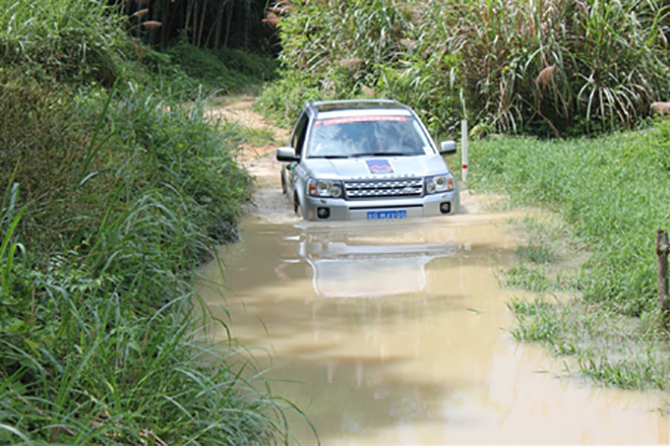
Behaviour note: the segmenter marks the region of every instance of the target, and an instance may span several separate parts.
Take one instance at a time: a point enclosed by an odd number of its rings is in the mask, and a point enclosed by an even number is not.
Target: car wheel
[[[302,210],[302,206],[300,204],[299,199],[297,194],[294,194],[294,198],[293,202],[294,206],[294,211],[297,216],[301,218],[305,218],[304,217]]]

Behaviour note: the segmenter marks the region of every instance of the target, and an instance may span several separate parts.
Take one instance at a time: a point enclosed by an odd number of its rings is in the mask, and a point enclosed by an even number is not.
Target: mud
[[[286,207],[275,179],[278,169],[268,153],[250,162],[249,167],[268,173],[258,194],[256,211],[243,221],[241,242],[220,250],[225,263],[225,279],[216,263],[201,268],[200,292],[215,315],[230,322],[231,335],[254,350],[275,394],[286,398],[303,410],[316,429],[322,445],[413,444],[621,444],[666,443],[670,440],[669,419],[656,409],[664,404],[660,394],[600,389],[564,373],[567,366],[538,347],[515,343],[509,333],[514,317],[505,305],[514,296],[529,297],[499,286],[497,272],[511,264],[520,235],[509,227],[509,220],[521,215],[487,210],[496,197],[462,194],[463,214],[454,217],[405,222],[315,224],[298,221]],[[300,416],[291,416],[294,443],[316,444],[315,435]],[[215,339],[226,339],[226,331],[209,333]]]

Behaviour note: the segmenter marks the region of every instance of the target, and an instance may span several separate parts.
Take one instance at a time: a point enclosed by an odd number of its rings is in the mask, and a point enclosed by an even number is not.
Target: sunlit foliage
[[[528,132],[545,135],[560,136],[631,126],[649,114],[650,102],[666,98],[670,91],[668,36],[670,21],[670,7],[661,0],[500,0],[456,1],[331,0],[322,2],[294,2],[296,7],[279,22],[283,47],[281,55],[286,75],[263,97],[262,104],[276,113],[291,114],[304,98],[372,96],[397,98],[421,110],[436,131],[454,128],[457,120],[464,115],[477,124],[478,135],[493,132]]]

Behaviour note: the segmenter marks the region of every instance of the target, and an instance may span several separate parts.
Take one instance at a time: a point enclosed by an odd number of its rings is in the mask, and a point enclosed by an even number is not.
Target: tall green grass
[[[107,3],[94,0],[77,1],[69,0],[44,0],[34,1],[0,0],[0,60],[5,64],[22,64],[29,74],[41,77],[54,77],[60,80],[69,82],[84,79],[94,79],[104,85],[110,86],[120,71],[120,67],[126,51],[130,50],[130,43],[123,30],[121,17],[117,15]]]
[[[545,141],[527,138],[507,138],[478,142],[473,145],[471,158],[473,187],[482,188],[498,187],[511,194],[516,201],[532,204],[539,203],[560,213],[572,227],[575,234],[592,246],[593,254],[587,265],[587,275],[581,280],[586,298],[592,302],[605,302],[634,317],[652,309],[655,303],[655,254],[653,249],[656,229],[669,224],[668,204],[670,200],[670,172],[666,163],[670,156],[670,125],[665,122],[654,128],[632,133],[613,135],[596,139],[573,139],[566,141]]]
[[[237,128],[204,119],[202,102],[185,107],[168,96],[156,96],[135,84],[120,82],[112,90],[74,97],[31,80],[17,78],[8,71],[0,74],[0,84],[3,155],[0,177],[7,186],[0,211],[0,443],[123,444],[255,444],[287,441],[282,407],[246,380],[254,365],[238,353],[235,344],[211,350],[198,328],[209,317],[190,284],[192,269],[205,258],[212,256],[212,245],[234,239],[237,220],[250,193],[250,178],[234,161],[234,149],[243,136]]]
[[[599,382],[619,387],[668,389],[670,374],[667,359],[667,334],[661,328],[657,299],[655,236],[657,228],[668,228],[670,222],[670,121],[665,121],[640,131],[599,137],[556,141],[507,137],[473,142],[470,158],[470,187],[477,190],[494,190],[507,192],[514,203],[543,207],[554,211],[564,223],[565,230],[543,238],[535,248],[518,250],[521,263],[505,273],[506,284],[539,293],[539,299],[533,302],[517,300],[509,304],[519,320],[512,333],[518,340],[544,342],[557,353],[575,356],[577,370]],[[582,256],[585,249],[589,253],[580,269],[568,272],[561,271],[561,263],[577,265],[566,256]],[[550,299],[551,294],[565,290],[576,293],[570,301]],[[561,258],[553,257],[561,249]]]
[[[3,3],[0,13],[0,183],[4,192],[0,197],[0,444],[262,444],[288,441],[282,407],[256,386],[254,365],[234,342],[212,349],[202,337],[201,325],[210,318],[191,286],[193,267],[214,255],[212,246],[235,239],[237,221],[251,193],[251,177],[235,163],[235,150],[245,136],[238,127],[204,118],[204,90],[193,90],[186,95],[166,89],[140,66],[131,67],[126,61],[135,57],[119,22],[101,2],[52,1]]]
[[[559,136],[572,126],[572,133],[629,126],[649,112],[649,103],[666,95],[670,86],[665,72],[668,66],[667,39],[670,11],[664,2],[619,0],[578,2],[559,0],[539,2],[523,0],[498,0],[479,3],[478,7],[470,8],[463,2],[456,8],[446,8],[445,19],[450,26],[444,35],[449,43],[448,48],[460,54],[459,69],[461,81],[468,95],[466,99],[475,112],[498,130],[506,131],[538,126],[544,129],[543,133]]]
[[[191,286],[194,267],[214,255],[213,245],[235,240],[237,220],[251,193],[251,177],[235,163],[235,152],[245,135],[238,127],[204,118],[206,88],[183,72],[178,80],[151,73],[149,63],[171,64],[170,56],[131,43],[123,20],[104,1],[42,0],[35,2],[0,0],[0,185],[0,323],[0,444],[259,444],[288,442],[282,407],[257,385],[254,364],[233,341],[213,349],[202,336],[202,324],[215,324]]]
[[[560,136],[630,127],[649,114],[649,103],[665,99],[670,91],[668,39],[670,31],[670,6],[659,0],[570,1],[566,0],[465,0],[451,1],[415,0],[398,3],[390,0],[347,0],[349,1],[298,2],[294,12],[282,18],[279,24],[282,43],[283,78],[262,95],[260,103],[270,114],[292,118],[304,99],[361,96],[376,96],[397,98],[419,109],[435,132],[457,130],[458,119],[466,115],[479,133],[518,132]]]
[[[222,354],[209,349],[196,335],[195,323],[204,316],[193,305],[194,294],[186,278],[191,263],[182,250],[186,239],[204,235],[158,193],[146,192],[125,210],[111,213],[85,245],[52,255],[44,270],[31,267],[30,254],[17,252],[14,231],[19,213],[9,228],[3,227],[8,255],[3,255],[0,262],[3,277],[0,349],[2,353],[2,375],[0,415],[4,429],[0,434],[3,443],[38,443],[43,442],[67,444],[244,444],[263,443],[282,438],[281,412],[276,404],[244,382],[239,370]],[[199,358],[204,353],[208,356],[207,362]]]
[[[263,108],[286,124],[293,120],[305,100],[324,98],[345,98],[362,94],[363,90],[374,87],[383,64],[393,61],[398,50],[398,42],[408,24],[407,13],[400,10],[389,0],[372,0],[368,1],[346,0],[348,1],[298,2],[296,11],[281,19],[280,30],[282,49],[279,58],[283,67],[280,80],[263,92],[259,102]]]

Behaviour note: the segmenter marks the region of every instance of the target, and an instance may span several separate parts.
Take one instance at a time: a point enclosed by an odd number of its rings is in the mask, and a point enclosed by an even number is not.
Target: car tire
[[[294,211],[296,215],[300,218],[304,218],[302,207],[300,203],[299,198],[297,194],[296,195],[295,193],[293,202],[294,206]]]
[[[283,167],[280,174],[282,190],[283,195],[287,193],[287,187],[285,174],[285,170]]]

